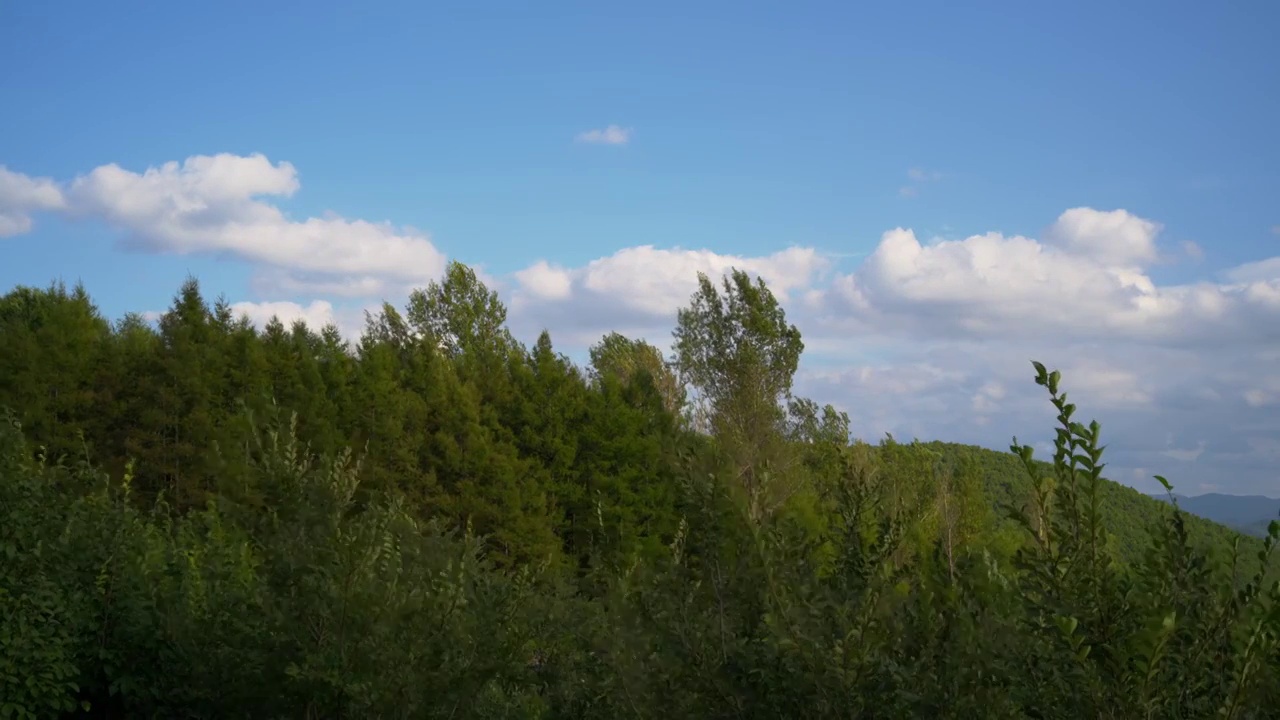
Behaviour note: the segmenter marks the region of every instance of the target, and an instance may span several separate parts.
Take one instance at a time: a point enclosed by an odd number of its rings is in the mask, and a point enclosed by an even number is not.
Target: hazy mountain
[[[1210,493],[1196,496],[1175,495],[1180,507],[1190,513],[1202,517],[1256,536],[1264,536],[1271,520],[1280,519],[1280,499],[1257,495],[1247,496],[1230,495],[1218,493]],[[1168,501],[1167,495],[1156,495],[1159,499]]]

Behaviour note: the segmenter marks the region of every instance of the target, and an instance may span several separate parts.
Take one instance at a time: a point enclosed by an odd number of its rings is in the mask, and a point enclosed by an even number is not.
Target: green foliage
[[[785,312],[761,279],[753,283],[746,271],[734,270],[723,282],[723,296],[705,274],[699,274],[699,289],[693,296],[689,307],[679,312],[673,340],[677,367],[708,406],[713,423],[744,433],[754,416],[766,410],[776,411],[779,403],[789,398],[793,379],[803,347],[799,331],[786,322]]]
[[[723,280],[723,296],[705,274],[699,274],[699,287],[688,308],[679,311],[674,337],[676,367],[698,393],[700,423],[715,436],[736,487],[740,488],[750,516],[758,520],[781,509],[804,485],[792,472],[793,450],[785,432],[785,403],[791,399],[791,388],[803,346],[798,328],[787,323],[784,310],[760,278],[754,284],[745,271],[735,270]]]
[[[454,264],[443,281],[412,297],[406,314],[386,305],[352,349],[335,332],[271,322],[260,333],[218,300],[211,308],[189,280],[155,329],[133,315],[112,326],[101,319],[83,291],[18,289],[0,300],[0,405],[13,408],[0,425],[0,717],[508,717],[1265,718],[1280,708],[1280,520],[1259,540],[1229,530],[1105,480],[1100,425],[1080,423],[1055,371],[1034,364],[1058,416],[1053,457],[1043,463],[1015,439],[1010,454],[942,443],[849,442],[849,416],[790,393],[802,342],[765,286],[736,271],[719,292],[706,277],[678,323],[674,369],[648,344],[611,334],[593,349],[589,373],[556,352],[546,332],[528,349],[506,333],[502,304],[465,266]],[[711,411],[703,433],[685,423],[681,377]]]
[[[650,382],[661,398],[665,409],[673,415],[683,412],[686,402],[686,391],[670,364],[662,356],[657,348],[641,340],[633,340],[616,333],[610,333],[589,350],[591,370],[599,382],[610,376],[625,384],[640,382]]]
[[[437,347],[452,355],[500,350],[512,342],[505,328],[506,310],[495,292],[485,287],[470,267],[452,260],[448,265],[443,282],[432,281],[425,290],[417,290],[410,295],[407,319],[417,336],[426,339]]]

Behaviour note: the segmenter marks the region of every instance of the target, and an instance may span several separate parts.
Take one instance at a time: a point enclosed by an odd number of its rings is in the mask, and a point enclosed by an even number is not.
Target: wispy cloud
[[[582,143],[612,145],[625,145],[629,143],[633,132],[631,128],[625,128],[612,124],[604,128],[585,131],[576,136],[576,140]]]
[[[899,188],[899,195],[903,197],[914,197],[919,194],[921,186],[928,183],[939,181],[943,176],[941,172],[934,170],[928,170],[920,168],[912,168],[907,171],[907,177],[912,182]]]
[[[1194,462],[1203,454],[1206,448],[1206,443],[1201,441],[1193,448],[1172,448],[1165,450],[1163,454],[1175,460],[1182,462]]]
[[[941,180],[942,174],[938,171],[933,171],[917,168],[913,168],[907,171],[909,179],[916,182],[927,182]]]

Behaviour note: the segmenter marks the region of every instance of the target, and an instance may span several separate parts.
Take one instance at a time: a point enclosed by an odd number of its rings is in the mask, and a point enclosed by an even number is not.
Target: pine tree
[[[212,488],[213,478],[203,446],[214,433],[220,421],[220,399],[225,395],[220,367],[223,361],[218,355],[218,328],[194,278],[189,278],[183,285],[170,308],[159,320],[160,342],[151,399],[162,418],[157,435],[147,439],[148,456],[140,459],[160,474],[160,485],[177,509],[203,504]]]
[[[29,437],[50,456],[82,456],[87,448],[82,432],[94,430],[96,412],[105,404],[97,382],[110,343],[110,324],[101,316],[82,285],[76,285],[69,293],[63,283],[54,283],[45,291],[19,286],[0,299],[0,404],[17,410]]]

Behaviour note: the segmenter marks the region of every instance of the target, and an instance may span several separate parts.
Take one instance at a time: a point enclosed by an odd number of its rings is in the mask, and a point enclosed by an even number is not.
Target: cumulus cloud
[[[1065,211],[1046,232],[1046,239],[1073,253],[1105,265],[1139,267],[1156,259],[1156,237],[1161,229],[1161,224],[1132,215],[1124,210],[1100,211],[1085,206]]]
[[[328,301],[316,300],[305,306],[292,302],[285,301],[269,302],[236,302],[229,307],[236,316],[247,316],[254,325],[259,328],[265,327],[273,316],[288,328],[298,321],[304,321],[308,327],[317,331],[330,324],[336,324],[333,305]]]
[[[275,282],[282,289],[317,289],[329,294],[368,295],[424,282],[439,275],[446,260],[425,234],[384,223],[345,219],[332,214],[294,221],[264,197],[291,197],[300,187],[297,171],[289,162],[273,163],[262,155],[221,155],[193,157],[136,172],[111,164],[98,167],[60,187],[47,179],[36,180],[12,173],[0,174],[0,224],[22,231],[31,227],[25,213],[34,209],[59,210],[73,216],[99,220],[123,231],[130,247],[149,252],[230,256],[254,263],[265,271],[256,282],[261,287]]]
[[[544,300],[562,300],[568,298],[572,291],[572,278],[569,272],[562,268],[550,265],[544,259],[529,267],[516,272],[514,275],[521,288],[532,297]]]
[[[1150,405],[1152,398],[1146,382],[1137,372],[1091,357],[1079,359],[1067,359],[1060,370],[1071,379],[1072,391],[1089,394],[1093,399],[1092,406],[1100,410],[1129,405]]]
[[[627,145],[632,137],[632,129],[611,124],[604,128],[587,130],[577,135],[576,139],[579,143],[613,145]]]
[[[828,265],[828,260],[813,249],[794,247],[766,256],[739,256],[720,254],[707,250],[663,249],[649,246],[627,248],[577,268],[564,268],[541,261],[513,274],[515,285],[512,295],[513,317],[518,322],[548,325],[577,333],[601,333],[621,327],[654,330],[670,327],[679,308],[684,306],[697,288],[697,273],[705,273],[717,282],[734,267],[766,281],[774,293],[785,299],[790,293],[807,289],[820,271]]]
[[[850,415],[853,436],[873,441],[888,433],[900,440],[909,441],[914,438],[964,441],[971,438],[937,432],[939,420],[947,417],[948,430],[954,430],[955,412],[968,415],[975,397],[982,394],[979,388],[985,381],[980,381],[964,369],[920,355],[908,358],[900,357],[891,362],[871,363],[852,363],[842,367],[814,368],[804,367],[798,375],[796,386],[799,393],[833,404]]]
[[[1232,283],[1243,285],[1247,285],[1263,283],[1273,283],[1280,279],[1280,256],[1270,258],[1240,265],[1229,269],[1223,275]]]
[[[66,205],[62,191],[54,181],[48,178],[34,178],[12,171],[0,164],[0,238],[21,234],[29,231],[33,225],[31,214],[35,212],[61,209]]]
[[[836,277],[827,290],[828,323],[847,328],[895,329],[905,333],[928,332],[941,335],[999,337],[1013,333],[1053,338],[1067,332],[1080,339],[1140,338],[1173,344],[1247,338],[1275,342],[1280,333],[1280,267],[1269,261],[1227,273],[1233,282],[1157,286],[1144,268],[1157,258],[1155,239],[1160,225],[1124,212],[1079,208],[1067,211],[1045,232],[1045,241],[993,233],[923,245],[911,230],[900,228],[885,233],[875,251],[854,272]]]

